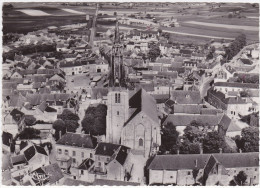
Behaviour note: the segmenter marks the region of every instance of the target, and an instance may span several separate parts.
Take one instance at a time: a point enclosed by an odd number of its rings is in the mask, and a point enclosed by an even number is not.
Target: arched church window
[[[143,139],[141,137],[139,140],[139,146],[143,146]]]

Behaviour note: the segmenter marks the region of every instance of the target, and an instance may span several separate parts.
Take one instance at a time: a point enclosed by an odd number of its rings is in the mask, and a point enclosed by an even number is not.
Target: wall
[[[93,157],[94,153],[94,149],[88,148],[84,148],[76,147],[72,146],[62,145],[57,144],[56,147],[56,153],[58,158],[63,157],[69,156],[70,157],[74,158],[76,161],[76,163],[73,163],[72,161],[72,166],[77,166],[81,164],[83,160],[87,159],[85,158],[90,158],[90,154],[91,152]],[[60,155],[58,149],[61,149],[62,151],[62,153]],[[68,154],[66,156],[65,151],[66,150],[68,150]],[[76,153],[75,156],[73,156],[73,151],[77,152]]]

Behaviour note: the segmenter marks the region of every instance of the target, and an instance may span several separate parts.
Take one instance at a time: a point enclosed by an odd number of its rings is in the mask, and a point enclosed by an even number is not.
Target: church
[[[118,23],[117,22],[115,32],[115,38],[111,53],[109,84],[109,91],[107,101],[107,105],[108,109],[107,113],[106,142],[120,144],[129,147],[134,155],[140,155],[146,158],[157,152],[160,145],[161,145],[160,122],[158,116],[156,103],[154,98],[148,94],[145,90],[141,89],[132,91],[126,89],[125,74],[125,68],[123,62],[123,48],[120,43]]]

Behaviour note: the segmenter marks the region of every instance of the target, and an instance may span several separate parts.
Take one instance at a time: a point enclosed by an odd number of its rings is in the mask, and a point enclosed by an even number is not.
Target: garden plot
[[[19,11],[30,16],[49,16],[52,15],[45,12],[40,10],[26,9],[22,9],[20,10],[16,10]]]
[[[254,26],[250,26],[234,25],[221,24],[209,23],[204,22],[190,21],[187,21],[183,23],[187,23],[192,24],[205,26],[212,27],[217,27],[229,29],[238,29],[243,30],[254,31],[258,31],[259,29],[259,28]]]

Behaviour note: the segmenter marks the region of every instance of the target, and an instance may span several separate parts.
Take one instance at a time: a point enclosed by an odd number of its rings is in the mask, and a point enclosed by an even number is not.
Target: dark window
[[[118,95],[118,103],[120,103],[120,92]]]
[[[189,171],[188,170],[187,175],[191,175],[191,172]]]
[[[117,103],[118,97],[117,96],[117,92],[115,95],[115,103]]]
[[[93,156],[92,152],[91,154],[90,152],[90,158],[94,157]]]
[[[81,175],[84,175],[84,170],[81,170]]]
[[[119,111],[117,111],[117,115],[119,115]]]
[[[141,137],[139,140],[139,146],[143,146],[143,139]]]

